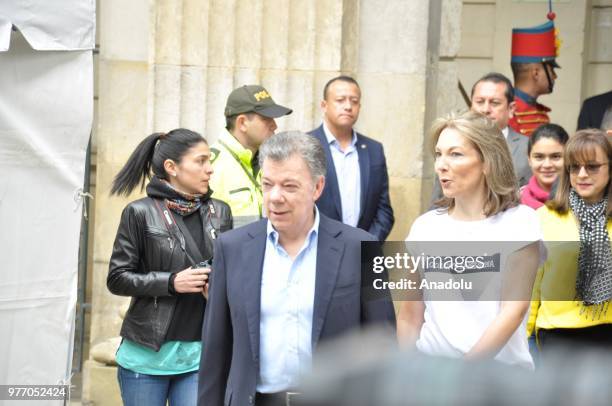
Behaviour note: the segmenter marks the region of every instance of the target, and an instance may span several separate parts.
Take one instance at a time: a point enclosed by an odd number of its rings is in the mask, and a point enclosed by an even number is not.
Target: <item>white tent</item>
[[[92,54],[95,31],[95,0],[14,0],[0,2],[0,344],[0,385],[50,385],[69,382],[70,378],[75,307],[77,292],[77,268],[82,206],[80,193],[84,180],[86,151],[91,130],[93,113],[93,69]],[[0,393],[0,405],[6,396]]]

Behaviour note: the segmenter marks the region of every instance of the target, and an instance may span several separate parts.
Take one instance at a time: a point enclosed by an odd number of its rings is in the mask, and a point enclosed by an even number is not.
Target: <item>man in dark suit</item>
[[[221,235],[216,242],[209,298],[206,309],[202,335],[203,348],[200,366],[198,404],[202,406],[215,405],[230,405],[285,406],[299,384],[298,376],[307,369],[318,343],[364,325],[379,323],[394,327],[395,319],[393,305],[388,295],[366,300],[362,290],[361,259],[361,241],[376,241],[372,235],[328,218],[316,209],[315,202],[324,189],[326,165],[324,152],[318,141],[304,133],[293,132],[274,135],[261,146],[259,154],[262,171],[262,185],[267,218]]]
[[[317,206],[321,212],[331,218],[367,231],[382,241],[386,239],[394,223],[393,211],[390,202],[388,176],[385,157],[382,144],[355,131],[353,127],[359,116],[361,94],[359,86],[353,78],[346,76],[340,76],[332,79],[325,85],[321,105],[323,116],[323,124],[310,133],[320,141],[324,149],[327,160],[326,188],[317,202]]]
[[[480,78],[474,85],[471,92],[471,109],[485,115],[497,124],[505,138],[510,151],[519,187],[526,185],[531,177],[532,173],[528,163],[528,138],[514,131],[508,124],[513,115],[515,103],[512,84],[508,78],[502,74],[496,72],[492,72]],[[435,202],[442,197],[442,191],[439,182],[436,176],[431,202]]]
[[[584,101],[579,114],[577,130],[589,128],[602,128],[602,123],[604,115],[607,109],[612,106],[612,91],[588,98]],[[609,130],[606,127],[605,130]]]
[[[475,83],[472,89],[471,96],[471,109],[479,112],[485,115],[494,121],[501,130],[506,140],[511,153],[513,163],[519,186],[527,184],[532,174],[531,170],[528,164],[528,157],[527,150],[528,138],[514,131],[509,125],[509,120],[513,117],[515,106],[513,88],[509,79],[500,73],[493,72],[484,76]]]

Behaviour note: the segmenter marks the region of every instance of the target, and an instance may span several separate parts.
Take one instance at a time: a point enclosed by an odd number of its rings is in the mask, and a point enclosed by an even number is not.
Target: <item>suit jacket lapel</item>
[[[366,144],[363,140],[360,134],[357,134],[357,140],[356,147],[358,151],[358,156],[360,172],[361,193],[360,200],[360,213],[359,220],[360,220],[365,210],[366,200],[366,196],[368,196],[368,190],[370,170],[370,160],[369,151]]]
[[[330,193],[340,219],[342,219],[341,201],[337,176],[333,159],[331,153],[330,147],[324,132],[323,125],[322,125],[313,133],[319,140],[322,145],[326,155],[327,165],[327,172],[325,189]]]
[[[518,144],[518,138],[516,137],[521,137],[523,136],[515,132],[510,129],[509,128],[508,136],[507,138],[509,147],[512,157],[516,157],[515,156],[517,152]]]
[[[265,234],[267,222],[263,220],[260,224],[263,226],[248,233],[252,239],[246,242],[242,251],[241,262],[241,273],[243,276],[244,301],[252,353],[255,363],[259,356],[260,321],[261,301],[261,282],[266,242]]]
[[[316,348],[320,336],[331,297],[335,287],[340,265],[340,261],[344,250],[344,243],[338,240],[337,237],[342,231],[333,227],[329,219],[321,215],[320,220],[317,250],[315,285],[315,292],[312,327],[312,349]]]

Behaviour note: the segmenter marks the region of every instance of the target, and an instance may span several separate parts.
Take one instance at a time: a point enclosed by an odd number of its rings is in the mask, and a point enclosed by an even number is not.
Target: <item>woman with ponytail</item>
[[[143,188],[147,179],[146,191],[147,197],[129,203],[123,211],[113,249],[107,280],[108,289],[114,294],[133,297],[121,328],[122,342],[117,352],[118,379],[124,405],[195,405],[197,397],[197,378],[201,349],[201,330],[208,286],[209,263],[213,255],[213,241],[219,233],[232,228],[231,209],[224,203],[212,198],[208,183],[213,172],[208,144],[200,134],[184,129],[176,129],[167,133],[155,133],[145,138],[136,148],[113,182],[111,194],[128,196],[139,184]]]

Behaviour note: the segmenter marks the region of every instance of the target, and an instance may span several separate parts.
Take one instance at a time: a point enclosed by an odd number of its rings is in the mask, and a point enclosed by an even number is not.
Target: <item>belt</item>
[[[296,406],[301,397],[301,394],[297,392],[285,392],[267,393],[263,393],[257,392],[255,399],[255,406]]]

